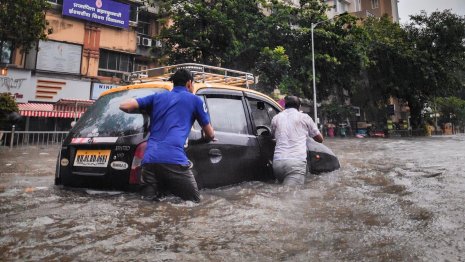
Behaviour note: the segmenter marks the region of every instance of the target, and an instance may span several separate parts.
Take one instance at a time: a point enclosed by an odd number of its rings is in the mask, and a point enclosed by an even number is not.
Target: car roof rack
[[[250,88],[251,85],[255,85],[257,80],[252,73],[249,73],[225,68],[206,65],[193,63],[185,63],[181,64],[152,68],[144,70],[132,72],[124,75],[124,81],[135,84],[140,83],[144,83],[156,81],[169,81],[169,79],[177,69],[186,69],[193,73],[195,82],[208,83],[218,83],[242,87]]]

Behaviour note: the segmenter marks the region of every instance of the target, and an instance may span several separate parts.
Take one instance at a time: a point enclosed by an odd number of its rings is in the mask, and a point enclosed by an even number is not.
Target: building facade
[[[68,122],[75,120],[103,91],[120,85],[124,73],[145,69],[156,65],[157,48],[161,47],[160,43],[152,39],[160,32],[157,8],[144,6],[141,1],[87,0],[49,0],[52,7],[44,13],[52,31],[47,41],[39,41],[28,53],[23,53],[17,48],[2,44],[0,91],[13,94],[20,107],[20,112],[26,119],[23,128],[27,130],[64,129],[69,128]],[[62,111],[71,109],[80,110],[68,115]],[[43,123],[43,126],[30,125],[30,121]],[[31,112],[30,108],[35,108],[36,113]],[[75,106],[62,106],[70,103]],[[31,119],[39,117],[45,119]]]
[[[375,17],[380,17],[386,14],[395,22],[399,22],[398,5],[398,0],[326,0],[325,2],[330,6],[334,7],[328,12],[328,16],[331,18],[335,16],[346,12],[361,18],[364,18],[372,16]]]

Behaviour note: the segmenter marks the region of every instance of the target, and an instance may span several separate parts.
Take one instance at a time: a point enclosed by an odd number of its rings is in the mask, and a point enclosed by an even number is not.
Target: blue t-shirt
[[[186,87],[182,86],[175,86],[171,92],[157,93],[141,98],[136,99],[140,108],[148,112],[151,118],[150,127],[150,134],[147,146],[142,163],[159,163],[187,165],[188,161],[184,149],[184,145],[189,134],[195,119],[203,126],[208,125],[210,121],[206,106],[200,97],[196,96],[188,91]]]

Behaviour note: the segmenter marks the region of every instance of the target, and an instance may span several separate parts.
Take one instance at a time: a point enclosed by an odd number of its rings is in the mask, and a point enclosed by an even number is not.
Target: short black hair
[[[188,81],[192,81],[194,80],[193,76],[191,72],[185,69],[178,69],[169,79],[169,81],[172,81],[174,86],[185,86]]]
[[[285,102],[285,108],[292,108],[299,109],[301,105],[301,101],[300,100],[297,96],[287,96],[284,98]]]

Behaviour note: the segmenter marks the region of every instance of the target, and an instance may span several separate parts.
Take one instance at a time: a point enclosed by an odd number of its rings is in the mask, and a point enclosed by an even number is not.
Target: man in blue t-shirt
[[[165,187],[174,194],[185,200],[200,201],[200,195],[188,160],[184,150],[184,145],[195,119],[201,125],[207,139],[214,140],[214,131],[211,125],[207,109],[202,99],[192,94],[194,81],[192,74],[184,69],[179,69],[171,78],[174,87],[171,92],[158,93],[144,97],[125,101],[120,106],[121,111],[132,113],[144,110],[150,115],[150,134],[142,163],[142,189],[141,193],[145,199],[156,199],[161,188]]]

